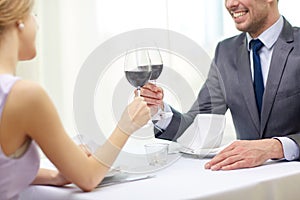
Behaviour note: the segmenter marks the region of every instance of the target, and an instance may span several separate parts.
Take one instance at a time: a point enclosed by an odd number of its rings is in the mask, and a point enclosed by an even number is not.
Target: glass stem
[[[137,96],[140,97],[140,92],[141,94],[140,87],[141,86],[138,86],[137,89]]]

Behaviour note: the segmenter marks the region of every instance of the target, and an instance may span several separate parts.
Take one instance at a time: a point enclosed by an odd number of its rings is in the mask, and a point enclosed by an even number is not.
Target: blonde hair
[[[18,21],[18,20],[22,20],[24,18],[28,15],[29,15],[32,10],[33,4],[34,4],[34,0],[0,0],[0,37],[4,31],[11,25],[12,25]]]

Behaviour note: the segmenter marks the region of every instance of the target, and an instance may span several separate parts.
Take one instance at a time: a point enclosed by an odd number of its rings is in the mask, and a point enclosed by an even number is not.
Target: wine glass
[[[151,82],[156,85],[156,81],[161,74],[163,69],[163,61],[159,48],[155,47],[150,50],[149,51],[149,55],[151,62],[152,73],[149,82]],[[159,120],[165,118],[170,117],[174,114],[172,112],[168,112],[164,111],[159,107],[161,106],[157,106],[157,113],[152,116],[152,120]]]
[[[148,50],[144,49],[136,49],[134,50],[126,53],[125,57],[124,68],[125,74],[128,81],[131,85],[137,88],[137,95],[140,96],[140,88],[144,86],[149,80],[151,76],[151,62],[149,56]]]
[[[160,75],[163,69],[163,62],[162,57],[158,48],[153,49],[149,50],[149,55],[151,62],[152,73],[150,79],[150,81],[154,83],[156,86],[156,81]]]

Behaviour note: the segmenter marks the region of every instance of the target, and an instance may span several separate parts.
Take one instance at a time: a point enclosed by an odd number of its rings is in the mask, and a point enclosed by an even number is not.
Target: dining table
[[[283,160],[269,160],[262,165],[257,167],[225,171],[214,171],[203,168],[205,164],[212,158],[208,156],[204,157],[180,153],[179,152],[173,160],[166,165],[152,170],[146,170],[148,173],[130,173],[120,170],[110,176],[105,178],[102,184],[90,192],[84,192],[74,184],[67,185],[63,187],[59,187],[39,185],[32,185],[19,195],[21,200],[75,200],[125,199],[162,200],[193,199],[230,200],[273,200],[288,199],[286,200],[300,199],[300,190],[299,186],[300,180],[300,162],[295,161],[291,162]],[[44,167],[50,166],[49,161],[45,159],[41,164]]]

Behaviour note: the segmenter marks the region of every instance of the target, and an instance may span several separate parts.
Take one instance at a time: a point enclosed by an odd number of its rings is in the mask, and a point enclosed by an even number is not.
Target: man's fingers
[[[233,164],[242,160],[244,159],[242,157],[238,155],[235,155],[233,156],[228,157],[220,162],[216,163],[217,164],[212,165],[210,169],[213,170],[219,170],[224,168],[224,167],[233,165]]]
[[[221,170],[232,170],[244,168],[249,167],[247,164],[248,163],[244,160],[240,160],[240,161],[235,162],[229,165],[228,165],[221,167]]]
[[[156,92],[162,91],[161,90],[161,88],[156,86],[157,85],[155,85],[151,83],[148,83],[144,85],[143,88],[146,89]]]
[[[141,95],[145,97],[150,97],[156,99],[161,99],[163,98],[163,94],[162,91],[156,91],[150,90],[147,88],[141,88]]]
[[[205,168],[208,169],[212,169],[212,166],[214,166],[229,158],[230,157],[238,155],[238,152],[235,152],[235,149],[232,147],[229,146],[223,150],[215,156],[212,160],[205,164]],[[215,168],[217,168],[216,166]]]
[[[265,140],[263,141],[238,141],[234,142],[229,146],[222,151],[211,160],[210,162],[206,163],[205,167],[206,169],[217,170],[228,170],[253,167],[260,165],[265,162],[268,158],[266,155],[266,150],[262,149],[269,145],[264,144],[270,140]]]
[[[156,106],[161,104],[162,102],[162,100],[153,99],[153,98],[144,97],[145,102],[150,106],[155,105],[156,105]]]

